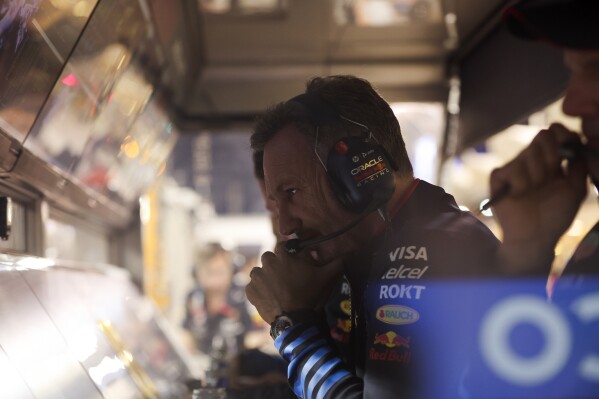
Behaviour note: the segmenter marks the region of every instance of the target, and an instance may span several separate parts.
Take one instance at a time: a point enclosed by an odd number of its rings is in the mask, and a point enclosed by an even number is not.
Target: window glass
[[[438,103],[392,103],[391,107],[400,123],[401,131],[413,167],[415,176],[435,184],[437,180],[438,161],[445,123],[444,108],[442,104]]]
[[[440,4],[438,0],[336,0],[334,4],[335,10],[335,18],[338,24],[343,25],[372,26],[379,26],[402,25],[413,23],[434,23],[442,21],[442,13]]]
[[[90,0],[75,1],[54,0],[50,1],[32,0],[5,0],[0,2],[0,77],[0,128],[22,142],[26,137],[55,82],[67,57],[97,2]]]
[[[60,259],[75,260],[84,262],[101,263],[109,264],[109,239],[107,234],[89,227],[56,218],[51,216],[45,220],[44,225],[45,245],[44,256],[53,259]]]
[[[199,3],[203,11],[210,14],[227,14],[234,15],[265,14],[279,13],[287,8],[287,0],[199,0]]]

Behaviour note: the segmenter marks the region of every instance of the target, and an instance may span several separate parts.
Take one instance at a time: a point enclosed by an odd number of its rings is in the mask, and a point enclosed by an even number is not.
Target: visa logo
[[[406,246],[408,247],[398,247],[393,251],[389,253],[389,257],[391,262],[403,259],[410,260],[408,259],[420,260],[418,259],[428,260],[428,257],[426,247]]]

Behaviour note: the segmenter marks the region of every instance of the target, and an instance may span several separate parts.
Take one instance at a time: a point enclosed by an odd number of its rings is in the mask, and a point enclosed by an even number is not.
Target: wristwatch
[[[276,316],[274,321],[271,324],[270,332],[270,336],[275,340],[285,331],[294,325],[312,320],[315,320],[315,316],[314,311],[310,310],[302,310],[298,311],[294,311],[288,312],[283,311],[280,315]]]
[[[284,312],[274,318],[276,319],[271,323],[270,334],[273,340],[276,340],[282,333],[288,329],[293,326],[293,322],[289,316]]]

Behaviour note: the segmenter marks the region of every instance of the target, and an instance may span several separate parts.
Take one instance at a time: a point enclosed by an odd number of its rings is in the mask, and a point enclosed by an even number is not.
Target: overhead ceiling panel
[[[179,111],[181,120],[190,121],[240,119],[249,120],[270,105],[290,97],[302,91],[308,79],[315,76],[333,74],[352,74],[369,79],[388,101],[446,101],[448,90],[448,59],[456,54],[462,57],[478,44],[498,22],[499,14],[504,2],[500,0],[441,0],[438,4],[431,0],[423,0],[416,3],[432,7],[434,18],[408,20],[387,26],[370,26],[355,19],[356,15],[339,15],[346,11],[334,0],[272,0],[281,8],[272,13],[216,13],[204,14],[202,26],[206,52],[206,62],[193,88],[193,93]],[[415,3],[397,1],[394,6],[413,7]],[[222,2],[239,8],[239,1]],[[345,9],[359,4],[345,1]],[[198,0],[199,3],[219,3],[214,1]]]

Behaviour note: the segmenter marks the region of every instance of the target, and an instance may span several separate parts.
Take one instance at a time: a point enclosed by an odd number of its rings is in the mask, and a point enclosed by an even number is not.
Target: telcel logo
[[[409,307],[397,305],[386,305],[377,309],[376,314],[376,318],[384,323],[389,324],[397,325],[410,324],[414,323],[419,320],[419,313],[415,310]]]

